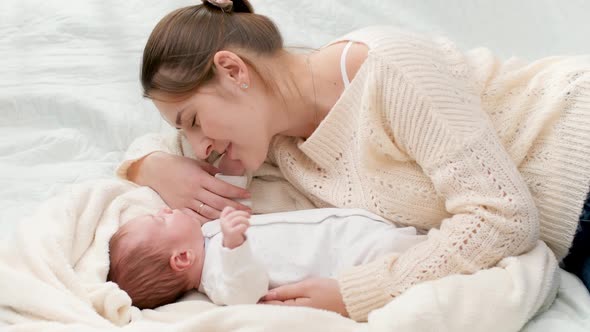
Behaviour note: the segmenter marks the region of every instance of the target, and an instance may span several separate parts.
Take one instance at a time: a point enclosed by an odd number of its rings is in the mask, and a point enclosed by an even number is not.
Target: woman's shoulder
[[[402,29],[394,26],[382,25],[377,25],[375,26],[369,26],[352,31],[344,35],[329,42],[325,47],[347,41],[365,44],[371,51],[378,52],[383,49],[386,49],[396,44],[405,44],[432,43],[433,39],[432,37],[407,30]]]
[[[322,53],[321,62],[323,63],[323,67],[326,68],[335,63],[339,63],[340,72],[334,68],[333,73],[344,76],[342,71],[346,70],[346,74],[345,77],[351,82],[360,68],[367,58],[369,50],[368,46],[362,43],[351,41],[343,40],[334,43],[322,49]]]

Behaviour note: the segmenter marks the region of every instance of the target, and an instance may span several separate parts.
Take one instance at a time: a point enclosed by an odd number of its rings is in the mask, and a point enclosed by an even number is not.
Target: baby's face
[[[128,228],[128,241],[130,242],[143,240],[147,238],[154,246],[169,246],[172,248],[179,246],[202,246],[203,237],[199,221],[194,219],[188,215],[179,210],[172,210],[169,208],[164,208],[154,215],[145,215],[134,218],[122,226]]]

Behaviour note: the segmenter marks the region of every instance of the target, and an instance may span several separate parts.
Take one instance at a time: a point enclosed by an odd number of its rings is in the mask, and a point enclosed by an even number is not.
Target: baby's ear
[[[192,266],[195,260],[195,256],[192,250],[179,250],[174,252],[170,258],[170,266],[174,271],[181,272],[186,270]]]

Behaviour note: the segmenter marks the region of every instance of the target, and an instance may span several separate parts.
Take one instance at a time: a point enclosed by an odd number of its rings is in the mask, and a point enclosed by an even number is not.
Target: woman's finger
[[[259,300],[258,304],[276,305],[283,305],[285,304],[281,301],[274,300],[270,301],[266,301],[262,299],[260,300]]]
[[[196,213],[201,216],[201,218],[205,219],[208,221],[219,218],[220,213],[221,212],[209,206],[204,202],[194,199],[190,204],[189,208],[191,209]]]
[[[300,282],[292,284],[280,286],[269,291],[262,299],[264,301],[283,301],[291,300],[299,298],[305,298],[309,297],[305,293],[305,286]]]
[[[213,176],[215,176],[215,174],[220,173],[220,169],[206,162],[202,161],[198,161],[198,163],[201,168],[202,169],[208,173]]]
[[[246,198],[250,198],[250,193],[246,190],[242,188],[235,186],[217,178],[213,177],[207,177],[202,180],[201,186],[216,195],[227,198],[233,199]]]
[[[204,217],[210,219],[210,220],[217,219],[219,218],[221,211],[211,207],[209,205],[205,204],[201,207],[200,212],[200,214]]]
[[[234,201],[228,198],[223,197],[216,194],[207,190],[201,190],[195,198],[196,199],[204,203],[210,207],[218,211],[222,211],[225,207],[229,206],[237,210],[250,211],[250,208],[244,205]],[[218,214],[213,218],[219,218],[219,214]]]
[[[209,221],[211,221],[210,220],[198,214],[194,211],[192,209],[186,208],[181,208],[180,210],[184,213],[188,215],[192,218],[196,220],[202,225]]]
[[[285,301],[280,301],[276,300],[272,301],[259,301],[260,304],[276,305],[287,306],[298,306],[313,307],[311,299],[307,298],[298,298],[294,299],[290,299]]]

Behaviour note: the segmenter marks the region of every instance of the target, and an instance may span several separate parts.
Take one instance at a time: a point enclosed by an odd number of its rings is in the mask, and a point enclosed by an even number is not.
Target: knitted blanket
[[[531,251],[521,256],[505,258],[496,267],[470,275],[455,275],[414,286],[384,307],[372,312],[367,323],[358,323],[333,313],[314,309],[263,305],[247,305],[218,307],[196,292],[190,293],[179,301],[153,310],[140,310],[131,306],[131,299],[113,283],[106,281],[109,264],[108,240],[121,224],[140,214],[151,213],[164,205],[158,195],[148,188],[113,180],[101,181],[76,185],[41,205],[33,216],[20,222],[13,235],[0,246],[0,323],[8,324],[8,331],[108,331],[112,330],[135,331],[363,331],[517,331],[535,314],[546,309],[553,302],[558,286],[557,263],[551,251],[541,242]]]

